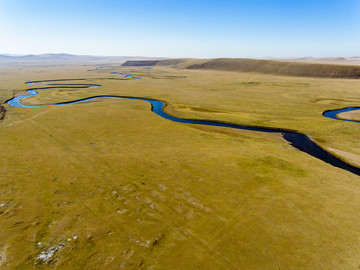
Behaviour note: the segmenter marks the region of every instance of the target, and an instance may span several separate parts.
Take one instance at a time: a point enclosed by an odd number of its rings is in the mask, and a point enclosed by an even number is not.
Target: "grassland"
[[[348,172],[334,167],[290,147],[280,136],[246,131],[186,125],[171,122],[157,116],[150,111],[150,105],[141,101],[119,100],[99,100],[95,102],[57,107],[17,108],[4,105],[7,114],[0,124],[1,163],[0,194],[0,267],[6,269],[56,268],[63,269],[356,269],[360,266],[360,185],[359,177]],[[5,68],[0,69],[0,97],[3,102],[27,88],[23,82],[34,80],[73,78],[93,78],[90,82],[101,84],[101,88],[45,90],[26,101],[33,104],[61,102],[102,94],[138,96],[166,100],[171,106],[166,109],[173,115],[294,129],[310,135],[325,148],[342,151],[343,159],[349,159],[348,153],[356,156],[360,155],[360,124],[326,119],[321,115],[324,110],[360,105],[358,80],[294,77],[254,73],[230,72],[211,70],[191,70],[156,67],[148,71],[141,67],[114,67],[113,71],[135,74],[143,79],[126,81],[100,80],[96,78],[120,78],[105,71],[90,74],[83,66],[47,67],[29,67],[25,69]]]
[[[254,72],[268,74],[291,76],[313,77],[326,78],[347,78],[360,79],[360,69],[359,62],[349,62],[354,64],[352,65],[344,65],[344,62],[334,63],[296,61],[274,60],[227,58],[220,58],[216,59],[177,59],[155,60],[148,61],[144,60],[127,61],[122,65],[127,66],[172,66],[189,69],[214,70],[249,72]]]

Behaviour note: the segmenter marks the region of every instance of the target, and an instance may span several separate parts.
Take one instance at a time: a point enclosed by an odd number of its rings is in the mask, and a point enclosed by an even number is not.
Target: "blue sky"
[[[182,57],[212,58],[217,57],[295,57],[312,56],[316,57],[335,56],[351,56],[360,55],[360,0],[267,0],[221,0],[194,0],[190,1],[164,0],[92,0],[0,0],[0,53],[26,54],[61,53],[104,55]]]

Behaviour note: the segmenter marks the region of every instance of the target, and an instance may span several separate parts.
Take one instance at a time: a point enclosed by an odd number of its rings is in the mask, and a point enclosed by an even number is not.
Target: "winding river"
[[[103,95],[89,97],[82,99],[59,103],[32,105],[28,105],[21,103],[21,100],[37,95],[37,90],[67,88],[89,88],[98,87],[101,85],[95,84],[75,84],[70,82],[75,81],[87,81],[91,79],[63,79],[61,80],[55,80],[33,81],[25,83],[28,85],[42,84],[46,87],[40,87],[27,89],[27,94],[22,96],[14,97],[6,102],[11,106],[27,108],[50,106],[61,106],[84,102],[99,98],[109,98],[135,100],[149,102],[152,106],[152,111],[159,116],[171,121],[188,124],[222,127],[260,132],[273,133],[281,134],[284,139],[297,149],[334,166],[343,169],[360,176],[360,168],[354,166],[340,159],[322,148],[313,141],[306,135],[294,130],[247,125],[244,125],[220,121],[204,120],[181,118],[173,116],[165,112],[164,109],[168,104],[164,101],[137,97],[125,96]],[[136,80],[141,79],[132,75],[118,72],[113,72],[110,74],[117,74],[125,76],[126,79],[108,78],[90,78],[93,80]],[[334,111],[329,111],[329,113],[325,112],[323,116],[330,117]],[[98,68],[98,69],[88,71],[95,71],[108,68]]]
[[[360,123],[360,121],[356,120],[347,119],[339,118],[337,115],[344,112],[348,112],[353,111],[360,110],[360,107],[347,107],[345,108],[333,110],[328,110],[323,113],[323,116],[334,119],[344,121],[346,121]]]

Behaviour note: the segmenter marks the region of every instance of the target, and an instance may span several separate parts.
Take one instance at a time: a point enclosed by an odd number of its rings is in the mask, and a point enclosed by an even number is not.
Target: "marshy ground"
[[[220,128],[179,124],[161,118],[151,112],[150,104],[140,101],[103,99],[90,102],[59,107],[15,108],[3,103],[6,113],[0,124],[0,267],[6,269],[19,268],[120,269],[357,269],[360,265],[360,218],[357,214],[360,207],[360,181],[358,176],[325,163],[291,147],[278,135]],[[41,104],[70,101],[97,95],[112,95],[135,96],[165,100],[170,104],[166,111],[176,116],[293,129],[311,136],[323,147],[354,163],[360,154],[360,124],[323,118],[322,111],[360,104],[358,80],[296,77],[210,70],[190,70],[155,67],[150,70],[140,67],[112,67],[112,72],[132,73],[142,80],[100,80],[100,78],[124,78],[105,70],[92,73],[82,66],[29,67],[23,69],[0,67],[0,96],[2,103],[29,88],[25,81],[56,79],[94,78],[88,83],[101,84],[100,88],[44,90],[25,101],[31,104]]]

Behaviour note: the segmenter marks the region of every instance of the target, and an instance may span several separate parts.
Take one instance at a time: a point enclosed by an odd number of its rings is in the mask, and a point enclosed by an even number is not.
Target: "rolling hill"
[[[353,79],[360,78],[360,66],[353,65],[335,64],[319,63],[296,61],[265,60],[251,59],[225,58],[220,58],[218,59],[174,59],[150,61],[128,61],[123,64],[123,66],[171,66],[179,68],[192,69],[215,70],[231,71],[250,72],[254,72],[267,74],[286,75],[293,76],[312,77],[335,78],[351,78]]]

